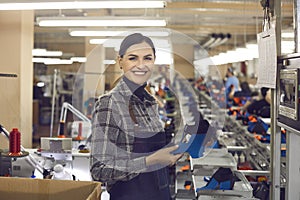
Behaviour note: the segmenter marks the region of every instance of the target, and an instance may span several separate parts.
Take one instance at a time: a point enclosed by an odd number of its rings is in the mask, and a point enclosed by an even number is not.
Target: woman
[[[110,194],[110,200],[129,200],[166,200],[170,199],[168,166],[173,165],[182,156],[181,154],[173,155],[172,151],[176,150],[179,146],[174,146],[166,147],[166,135],[158,114],[158,105],[155,100],[144,88],[154,68],[155,54],[155,49],[151,39],[138,33],[136,33],[126,37],[121,44],[117,61],[124,74],[112,91],[100,97],[95,105],[95,110],[93,114],[93,128],[91,162],[91,173],[93,180],[99,181],[107,183],[107,189]]]

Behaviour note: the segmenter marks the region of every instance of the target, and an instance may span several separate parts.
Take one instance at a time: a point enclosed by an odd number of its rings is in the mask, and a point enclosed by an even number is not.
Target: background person
[[[262,98],[259,100],[254,100],[247,108],[247,112],[251,114],[255,114],[255,115],[267,118],[270,118],[270,112],[271,94],[271,90],[268,88],[262,87],[261,90],[261,94]]]
[[[230,90],[231,92],[231,87],[235,88],[234,89],[234,91],[238,91],[240,89],[239,86],[240,85],[239,82],[238,78],[234,75],[234,71],[232,67],[228,67],[226,74],[226,78],[227,78],[225,82],[225,88],[228,94],[229,94]]]
[[[230,107],[229,103],[231,102],[229,96],[230,92],[233,90],[235,92],[239,90],[239,82],[238,78],[234,75],[234,71],[232,67],[230,67],[227,69],[226,76],[225,87],[226,101],[227,107]]]
[[[240,85],[241,90],[235,91],[234,86],[231,87],[231,90],[228,96],[230,102],[231,100],[234,106],[242,106],[249,100],[253,94],[248,83],[249,82],[243,81],[245,82],[241,82]]]

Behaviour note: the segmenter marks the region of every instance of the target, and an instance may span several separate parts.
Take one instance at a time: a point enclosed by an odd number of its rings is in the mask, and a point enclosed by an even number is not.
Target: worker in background
[[[230,100],[229,95],[232,90],[232,87],[234,92],[235,92],[241,89],[239,87],[239,82],[238,78],[234,75],[234,71],[232,67],[228,67],[226,74],[225,89],[225,90],[227,105],[227,106],[231,107],[229,106]]]
[[[232,84],[231,90],[228,96],[229,100],[231,100],[233,102],[233,106],[243,106],[247,101],[251,99],[252,93],[252,92],[249,86],[248,82],[244,81],[245,82],[241,82],[240,86],[241,90],[236,91],[233,85]]]
[[[107,189],[110,194],[110,200],[171,200],[169,188],[169,177],[168,166],[174,165],[178,159],[183,155],[179,154],[175,155],[171,153],[179,147],[174,145],[166,147],[166,135],[162,124],[159,118],[157,101],[145,89],[146,83],[154,70],[155,50],[153,43],[150,38],[144,36],[138,33],[135,33],[126,37],[121,44],[117,61],[124,74],[114,88],[108,93],[100,97],[96,103],[92,118],[92,132],[91,173],[93,180],[107,183]]]
[[[248,113],[257,115],[262,117],[269,118],[270,118],[270,112],[271,94],[271,90],[268,88],[262,87],[260,91],[261,91],[261,96],[263,97],[259,100],[255,100],[247,107],[247,111]]]

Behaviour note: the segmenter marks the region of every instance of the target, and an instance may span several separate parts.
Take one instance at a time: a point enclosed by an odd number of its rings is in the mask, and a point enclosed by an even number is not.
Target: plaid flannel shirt
[[[92,141],[91,164],[91,173],[93,180],[101,181],[107,183],[108,188],[116,182],[121,180],[124,181],[129,180],[135,177],[140,173],[149,170],[145,162],[146,154],[136,154],[132,152],[134,143],[134,137],[139,134],[164,132],[163,126],[159,118],[158,109],[158,105],[154,98],[148,93],[142,102],[131,90],[122,78],[114,89],[107,94],[100,97],[96,103],[92,121]],[[139,126],[135,124],[130,116],[129,108],[129,104],[131,104],[132,110]]]

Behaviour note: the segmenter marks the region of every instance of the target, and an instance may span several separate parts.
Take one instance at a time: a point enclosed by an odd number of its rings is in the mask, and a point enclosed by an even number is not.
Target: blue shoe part
[[[192,142],[194,139],[196,135],[197,134],[192,134],[188,142],[181,142],[180,141],[179,146],[175,151],[171,152],[174,154],[178,154],[187,152],[189,148],[192,143]]]
[[[199,188],[197,188],[197,191],[202,190],[214,190],[218,189],[219,184],[217,180],[213,178],[211,178],[211,179],[207,185],[203,187]]]
[[[209,182],[211,178],[212,177],[204,176],[203,180],[206,182]]]
[[[235,181],[240,181],[233,173],[230,168],[226,168],[220,167],[212,176],[210,179],[210,180],[206,185],[206,186],[199,188],[196,189],[197,192],[201,190],[232,190],[234,186]]]
[[[231,180],[226,180],[228,181],[224,181],[220,183],[220,188],[218,189],[223,190],[231,190],[232,188],[231,189],[232,185],[231,187],[232,183],[231,185]]]
[[[203,142],[205,138],[206,134],[192,134],[188,142],[180,142],[179,145],[178,149],[177,149],[171,153],[176,154],[178,154],[186,152],[188,152],[192,158],[198,158],[203,156],[204,148],[202,145]]]
[[[202,145],[205,138],[206,134],[195,134],[191,135],[194,136],[192,142],[187,151],[193,159],[194,158],[198,158],[203,156],[204,148]],[[191,138],[192,140],[192,137]]]
[[[194,125],[190,125],[186,124],[184,128],[184,131],[182,139],[177,150],[176,150],[171,153],[175,154],[187,152],[191,155],[192,158],[198,158],[203,156],[204,149],[203,142],[207,135],[208,130],[210,126],[209,122],[206,120],[200,119],[202,118],[198,111],[197,110],[198,115],[195,115],[195,121],[198,121]],[[188,141],[185,141],[185,139],[188,134],[190,137]]]

